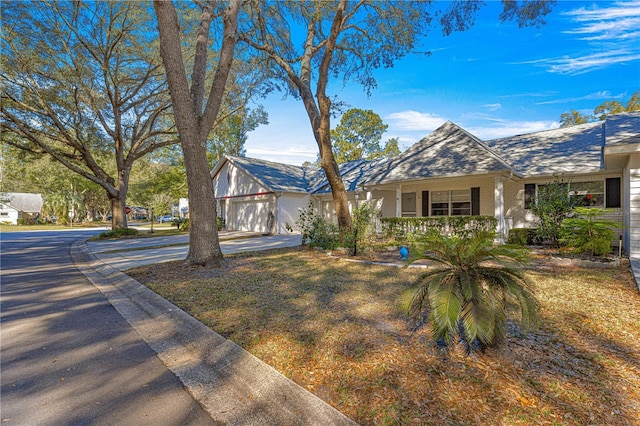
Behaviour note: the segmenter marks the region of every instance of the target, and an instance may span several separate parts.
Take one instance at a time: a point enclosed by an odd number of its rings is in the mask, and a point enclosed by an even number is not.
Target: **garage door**
[[[235,219],[235,230],[258,232],[267,232],[267,225],[269,209],[269,203],[262,201],[251,201],[249,202],[240,202],[234,203]]]

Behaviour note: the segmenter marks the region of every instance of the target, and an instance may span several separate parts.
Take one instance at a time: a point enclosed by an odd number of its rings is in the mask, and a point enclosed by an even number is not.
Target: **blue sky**
[[[574,109],[584,114],[591,113],[596,106],[607,100],[626,102],[634,91],[640,90],[640,1],[605,2],[561,1],[557,2],[544,27],[519,29],[516,23],[499,23],[500,2],[487,2],[472,29],[443,38],[438,28],[433,30],[423,43],[423,48],[432,52],[431,56],[412,55],[397,62],[393,68],[377,70],[375,75],[378,85],[369,98],[356,83],[343,88],[341,81],[334,84],[331,92],[354,108],[370,109],[377,113],[389,127],[382,141],[398,136],[401,148],[406,149],[449,119],[484,140],[557,128],[561,113]],[[268,110],[270,124],[251,132],[245,145],[247,156],[297,165],[316,159],[318,150],[302,102],[276,93],[259,102]],[[332,129],[340,122],[337,118],[332,120]]]

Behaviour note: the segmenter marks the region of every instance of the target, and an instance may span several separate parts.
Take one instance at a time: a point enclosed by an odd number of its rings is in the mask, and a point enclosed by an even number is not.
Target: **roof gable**
[[[383,164],[371,171],[368,181],[374,183],[381,183],[451,176],[473,175],[504,171],[512,171],[512,167],[477,138],[455,124],[448,121],[429,135],[398,156]]]

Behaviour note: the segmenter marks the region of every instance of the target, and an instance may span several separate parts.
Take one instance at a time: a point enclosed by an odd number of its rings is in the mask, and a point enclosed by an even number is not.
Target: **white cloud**
[[[487,104],[483,105],[483,107],[488,109],[491,111],[495,111],[502,108],[502,105],[499,103],[495,103],[491,104]]]
[[[549,101],[537,102],[536,105],[555,104],[559,104],[574,103],[579,101],[588,100],[603,100],[620,99],[625,97],[627,93],[623,93],[616,95],[612,95],[610,91],[600,91],[577,97],[555,99]]]
[[[574,34],[579,36],[578,40],[587,42],[588,54],[580,53],[568,53],[560,57],[542,59],[531,63],[546,67],[549,72],[570,75],[577,75],[604,68],[617,64],[640,60],[640,7],[640,1],[631,1],[627,2],[603,3],[594,3],[593,9],[587,9],[583,7],[563,13],[576,26],[563,32],[567,34]]]
[[[633,52],[628,50],[620,49],[602,52],[576,57],[572,57],[550,58],[545,61],[549,71],[555,73],[573,75],[578,75],[598,69],[605,68],[614,64],[632,62],[640,59],[640,52]]]
[[[419,111],[408,110],[406,111],[392,113],[383,118],[389,123],[391,129],[401,131],[433,131],[447,120],[435,114],[418,112]]]

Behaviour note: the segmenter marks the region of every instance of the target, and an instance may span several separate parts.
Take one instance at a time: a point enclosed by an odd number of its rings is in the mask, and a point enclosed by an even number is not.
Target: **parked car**
[[[177,219],[170,215],[164,215],[157,218],[158,223],[173,222],[174,219]]]

